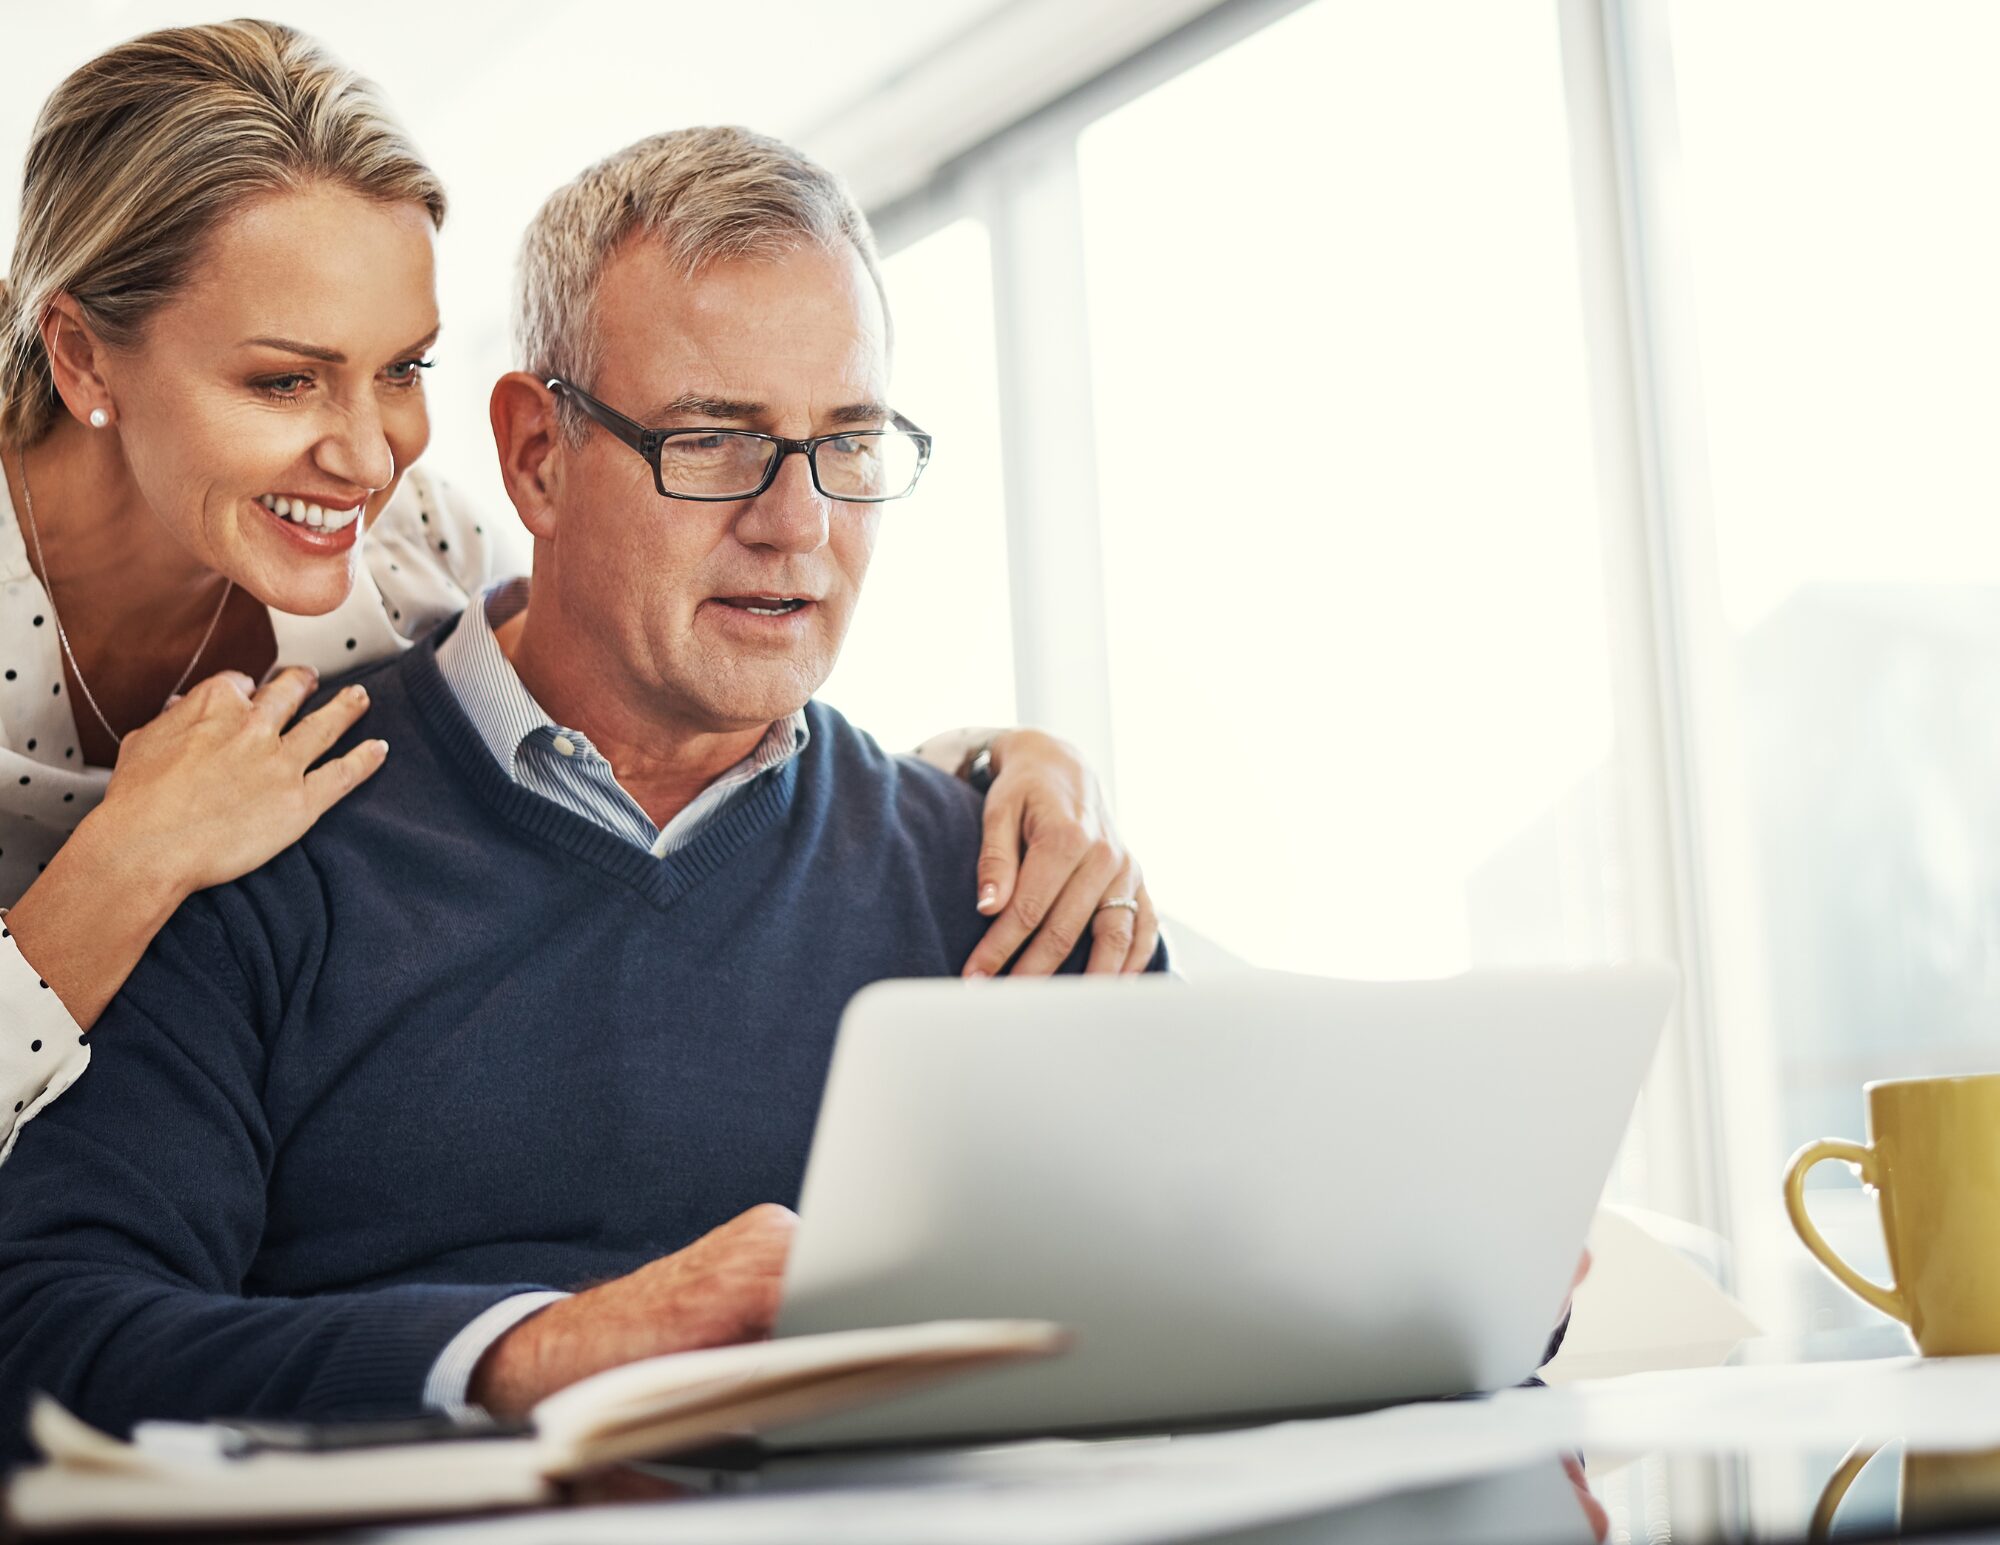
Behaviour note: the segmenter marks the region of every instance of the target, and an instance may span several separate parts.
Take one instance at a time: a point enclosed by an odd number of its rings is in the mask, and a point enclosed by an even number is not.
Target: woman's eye
[[[311,384],[312,376],[305,374],[290,374],[261,379],[255,384],[258,389],[273,398],[290,399],[299,396],[305,387]]]
[[[434,361],[426,359],[413,359],[398,362],[389,367],[386,373],[392,384],[407,386],[416,384],[420,377],[420,372],[431,368]]]

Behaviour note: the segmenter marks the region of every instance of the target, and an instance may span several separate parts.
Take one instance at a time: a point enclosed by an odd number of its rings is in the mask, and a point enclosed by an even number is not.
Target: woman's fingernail
[[[967,981],[981,981],[989,979],[989,973],[983,970],[976,969],[967,974]]]
[[[368,696],[367,689],[363,685],[356,683],[347,689],[351,697],[356,701],[365,701]]]
[[[379,758],[386,759],[390,747],[385,740],[378,739],[370,742]]]
[[[998,905],[998,888],[996,883],[989,882],[982,886],[979,894],[978,909],[983,912],[993,911]]]

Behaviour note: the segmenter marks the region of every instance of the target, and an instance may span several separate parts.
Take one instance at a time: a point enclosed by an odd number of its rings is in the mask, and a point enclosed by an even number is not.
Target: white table
[[[1587,1454],[1594,1486],[1631,1537],[1644,1540],[1658,1490],[1684,1475],[1676,1538],[1749,1530],[1771,1537],[1802,1533],[1806,1511],[1841,1453],[1858,1440],[1902,1441],[1928,1449],[2000,1449],[2000,1358],[1922,1362],[1897,1352],[1895,1336],[1863,1338],[1877,1356],[1838,1362],[1779,1362],[1751,1354],[1732,1367],[1649,1374],[1378,1412],[1184,1436],[1023,1443],[964,1450],[780,1461],[753,1475],[683,1475],[706,1493],[667,1503],[596,1508],[342,1535],[397,1545],[708,1541],[744,1545],[810,1540],[814,1545],[1042,1541],[1055,1545],[1115,1545],[1253,1535],[1260,1544],[1411,1537],[1495,1545],[1510,1539],[1589,1542],[1595,1537],[1557,1461],[1568,1450]],[[1760,1447],[1801,1477],[1790,1500],[1759,1518],[1747,1476]]]

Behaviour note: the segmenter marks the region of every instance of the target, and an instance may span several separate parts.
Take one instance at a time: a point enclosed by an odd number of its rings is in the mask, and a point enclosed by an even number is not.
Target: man
[[[369,730],[397,748],[381,773],[263,871],[194,898],[165,930],[110,1011],[94,1076],[41,1118],[0,1184],[0,1429],[18,1453],[25,1392],[38,1387],[113,1430],[147,1417],[348,1417],[475,1403],[509,1414],[586,1374],[647,1355],[761,1335],[771,1326],[799,1181],[840,1009],[869,980],[957,973],[987,925],[971,905],[981,829],[975,794],[934,770],[893,758],[810,697],[831,668],[864,579],[882,508],[920,474],[928,444],[888,407],[887,322],[865,223],[835,182],[787,148],[740,131],[689,131],[642,142],[586,173],[544,207],[523,252],[521,333],[528,366],[496,386],[491,412],[509,493],[536,541],[531,591],[497,595],[368,680]]]

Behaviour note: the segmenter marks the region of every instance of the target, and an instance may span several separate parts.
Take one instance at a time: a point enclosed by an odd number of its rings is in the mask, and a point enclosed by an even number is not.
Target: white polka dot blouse
[[[81,820],[102,798],[110,770],[84,764],[49,597],[33,571],[4,477],[0,477],[0,907],[18,901]],[[280,665],[307,664],[329,678],[402,651],[484,590],[491,550],[484,521],[440,481],[413,469],[363,535],[363,558],[354,590],[341,606],[320,618],[271,612]],[[0,915],[0,1161],[10,1152],[21,1126],[71,1086],[89,1063],[88,1039],[15,946]]]

